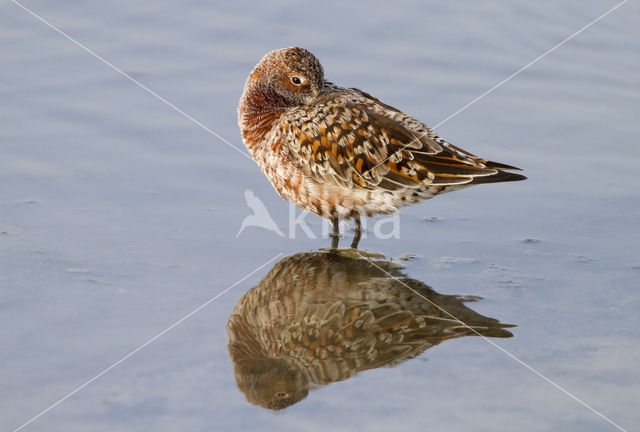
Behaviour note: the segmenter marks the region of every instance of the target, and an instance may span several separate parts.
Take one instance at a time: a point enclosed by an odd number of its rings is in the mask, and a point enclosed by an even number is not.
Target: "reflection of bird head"
[[[309,390],[309,383],[300,369],[283,360],[262,358],[242,360],[234,365],[236,380],[239,388],[244,394],[248,402],[268,409],[279,410],[294,404],[305,398]]]

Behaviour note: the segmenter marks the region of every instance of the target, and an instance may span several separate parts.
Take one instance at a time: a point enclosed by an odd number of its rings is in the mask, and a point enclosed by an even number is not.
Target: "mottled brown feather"
[[[309,51],[295,47],[267,53],[249,76],[238,110],[240,127],[245,144],[278,192],[301,207],[325,217],[351,217],[355,214],[387,213],[405,205],[474,184],[522,180],[524,176],[507,172],[518,168],[480,158],[445,141],[426,125],[359,89],[340,87],[326,80],[320,63]],[[296,87],[294,78],[302,83]]]

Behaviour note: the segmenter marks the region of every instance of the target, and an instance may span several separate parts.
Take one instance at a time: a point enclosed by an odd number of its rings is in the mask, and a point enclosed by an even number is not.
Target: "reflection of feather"
[[[250,402],[272,409],[280,409],[295,403],[307,396],[309,388],[346,379],[361,371],[401,363],[448,339],[477,334],[495,337],[513,336],[497,320],[480,315],[463,305],[468,300],[457,296],[439,294],[421,282],[406,277],[395,264],[377,259],[375,263],[381,270],[352,251],[339,251],[295,254],[278,262],[261,282],[239,300],[228,322],[229,349],[238,385]],[[465,324],[455,320],[437,308],[434,303]],[[389,276],[385,271],[400,279],[402,283]]]
[[[253,214],[248,216],[242,221],[240,229],[236,236],[237,239],[247,226],[257,226],[274,232],[283,237],[284,235],[270,215],[264,204],[251,190],[247,189],[245,192],[245,199],[248,206],[253,212]]]

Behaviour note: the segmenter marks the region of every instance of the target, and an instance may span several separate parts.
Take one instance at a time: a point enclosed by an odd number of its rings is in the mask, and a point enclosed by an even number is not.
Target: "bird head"
[[[294,404],[305,398],[308,394],[310,386],[309,381],[298,367],[284,360],[280,359],[263,357],[264,358],[250,358],[234,361],[234,370],[238,386],[245,396],[248,402],[266,408],[277,411]]]
[[[246,83],[243,98],[249,97],[256,100],[247,102],[256,102],[264,104],[266,108],[273,108],[273,111],[305,105],[312,103],[321,91],[324,85],[324,74],[322,66],[316,57],[306,49],[298,47],[291,47],[272,51],[266,54],[255,67],[249,76]]]

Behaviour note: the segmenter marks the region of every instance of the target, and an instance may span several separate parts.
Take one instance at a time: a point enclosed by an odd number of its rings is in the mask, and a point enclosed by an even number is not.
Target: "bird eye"
[[[285,392],[278,392],[277,394],[276,392],[276,397],[280,398],[284,398],[288,396],[289,395]]]
[[[297,76],[292,76],[291,79],[291,81],[293,84],[298,86],[302,84],[302,80]]]

